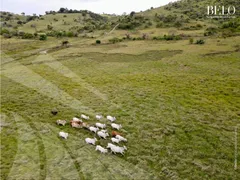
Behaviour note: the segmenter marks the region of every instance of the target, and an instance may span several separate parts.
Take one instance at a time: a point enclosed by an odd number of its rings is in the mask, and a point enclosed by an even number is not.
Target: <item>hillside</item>
[[[123,38],[122,34],[130,33],[139,31],[144,32],[150,32],[151,38],[153,38],[166,29],[173,29],[167,31],[188,31],[197,32],[199,36],[220,36],[224,37],[229,36],[235,36],[240,34],[240,23],[239,12],[236,10],[236,18],[229,18],[215,19],[207,18],[207,6],[216,4],[221,5],[231,4],[232,5],[239,9],[239,4],[232,0],[218,2],[213,0],[202,0],[204,1],[195,0],[191,1],[187,0],[182,0],[157,8],[152,8],[142,12],[131,12],[130,14],[118,16],[114,15],[101,15],[85,10],[75,10],[64,8],[60,8],[58,12],[52,11],[47,11],[45,15],[41,15],[25,16],[24,14],[20,15],[15,15],[11,13],[2,12],[1,15],[2,22],[1,27],[1,34],[7,38],[15,36],[26,39],[37,38],[39,33],[46,33],[47,36],[52,37],[98,37],[109,33],[116,25],[116,30],[120,32],[123,31],[128,31],[124,33],[119,33],[115,36],[119,38]]]
[[[100,16],[98,16],[102,18],[98,19],[95,18],[95,19],[88,14],[84,15],[81,13],[58,13],[56,14],[51,14],[45,15],[39,18],[29,22],[25,24],[21,27],[18,29],[25,31],[33,33],[36,29],[32,28],[33,24],[36,27],[37,31],[47,31],[54,30],[58,31],[62,30],[69,31],[78,32],[80,33],[84,31],[92,31],[96,29],[98,29],[105,28],[106,20],[106,18]]]
[[[17,28],[24,23],[25,23],[29,20],[28,18],[29,16],[20,15],[8,12],[0,12],[0,15],[1,27],[3,27],[11,29],[15,29]]]
[[[216,4],[223,5],[229,4],[234,5],[238,10],[240,5],[233,0],[224,1],[206,0],[201,1],[197,0],[182,0],[157,8],[152,8],[143,12],[132,12],[128,15],[117,16],[109,15],[101,15],[85,10],[69,10],[61,7],[57,12],[53,11],[49,11],[44,15],[37,16],[11,15],[11,13],[1,13],[1,17],[2,23],[1,27],[9,29],[16,35],[15,31],[22,31],[28,33],[46,33],[50,36],[57,36],[58,32],[63,31],[65,35],[70,37],[75,36],[84,36],[88,33],[93,33],[99,31],[107,32],[118,24],[117,30],[145,30],[153,28],[176,28],[180,30],[207,30],[204,34],[209,35],[218,34],[215,32],[221,32],[226,31],[222,26],[224,25],[227,30],[227,34],[235,34],[240,32],[240,24],[239,11],[236,11],[236,19],[211,19],[207,18],[207,6]],[[211,30],[208,30],[209,26]]]

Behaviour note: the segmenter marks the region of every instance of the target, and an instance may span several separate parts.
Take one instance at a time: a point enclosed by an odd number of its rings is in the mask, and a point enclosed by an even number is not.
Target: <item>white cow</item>
[[[114,146],[109,147],[111,148],[111,152],[115,153],[113,154],[119,153],[123,155],[124,155],[124,150],[126,150],[126,149],[125,145],[124,147]]]
[[[103,116],[101,115],[96,115],[96,119],[99,120],[103,118]]]
[[[92,126],[88,128],[90,129],[89,130],[95,133],[100,129]]]
[[[81,118],[87,120],[89,120],[89,116],[87,116],[83,114],[81,114]]]
[[[96,126],[103,129],[104,128],[106,128],[106,124],[98,123],[96,123]]]
[[[89,144],[95,145],[95,143],[97,140],[94,136],[93,140],[92,138],[86,138],[85,141],[88,145]]]
[[[107,133],[101,132],[103,131],[98,131],[97,134],[98,136],[104,138],[105,140],[108,135],[109,137],[109,134]]]
[[[103,129],[102,129],[99,131],[106,133],[107,133],[107,130]]]
[[[97,151],[97,150],[101,152],[102,153],[107,153],[108,151],[108,150],[99,145],[97,145],[95,150]]]
[[[116,120],[116,118],[109,115],[108,114],[107,119],[112,122]]]
[[[72,121],[77,122],[82,122],[82,120],[76,117],[73,117]]]
[[[119,135],[114,136],[121,141],[127,142],[127,139]]]
[[[65,126],[66,122],[67,124],[66,120],[58,120],[55,122],[59,125]]]
[[[113,143],[117,143],[117,144],[121,141],[119,139],[115,138],[111,138],[111,140]]]
[[[117,147],[117,146],[111,143],[108,143],[107,148],[116,147]]]
[[[68,135],[68,133],[63,132],[59,132],[59,136],[65,139],[67,139]]]
[[[122,129],[122,127],[121,123],[120,125],[113,123],[111,125],[113,129],[115,129],[119,130],[121,127]]]

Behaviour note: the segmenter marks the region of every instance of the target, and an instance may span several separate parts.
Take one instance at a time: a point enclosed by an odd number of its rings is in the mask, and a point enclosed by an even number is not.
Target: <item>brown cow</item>
[[[82,128],[83,127],[81,122],[72,121],[71,119],[70,123],[71,127],[76,128]]]
[[[115,137],[117,135],[122,135],[120,133],[116,131],[112,131],[111,135],[112,133],[112,137]]]

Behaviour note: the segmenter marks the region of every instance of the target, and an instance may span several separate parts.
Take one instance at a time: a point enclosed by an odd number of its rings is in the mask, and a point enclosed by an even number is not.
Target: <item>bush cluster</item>
[[[47,40],[47,35],[44,33],[40,34],[39,35],[39,40],[43,40],[41,41]]]
[[[200,40],[197,40],[195,44],[201,44],[199,45],[205,44],[205,41],[202,39],[198,39]]]
[[[115,37],[111,39],[109,39],[109,42],[114,44],[118,42],[122,42],[124,40],[116,37]]]
[[[166,35],[162,36],[155,36],[154,35],[153,40],[164,40],[168,41],[175,40],[180,40],[183,38],[179,35]]]

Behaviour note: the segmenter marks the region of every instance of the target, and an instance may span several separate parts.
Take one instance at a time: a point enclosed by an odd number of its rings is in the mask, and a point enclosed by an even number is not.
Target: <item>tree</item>
[[[23,12],[20,14],[23,16],[25,16],[25,13]]]
[[[133,10],[130,14],[130,17],[133,17],[135,13]]]
[[[20,20],[16,22],[18,23],[16,24],[22,25],[24,23]]]
[[[65,12],[65,8],[60,8],[58,12],[60,13],[64,13]]]

